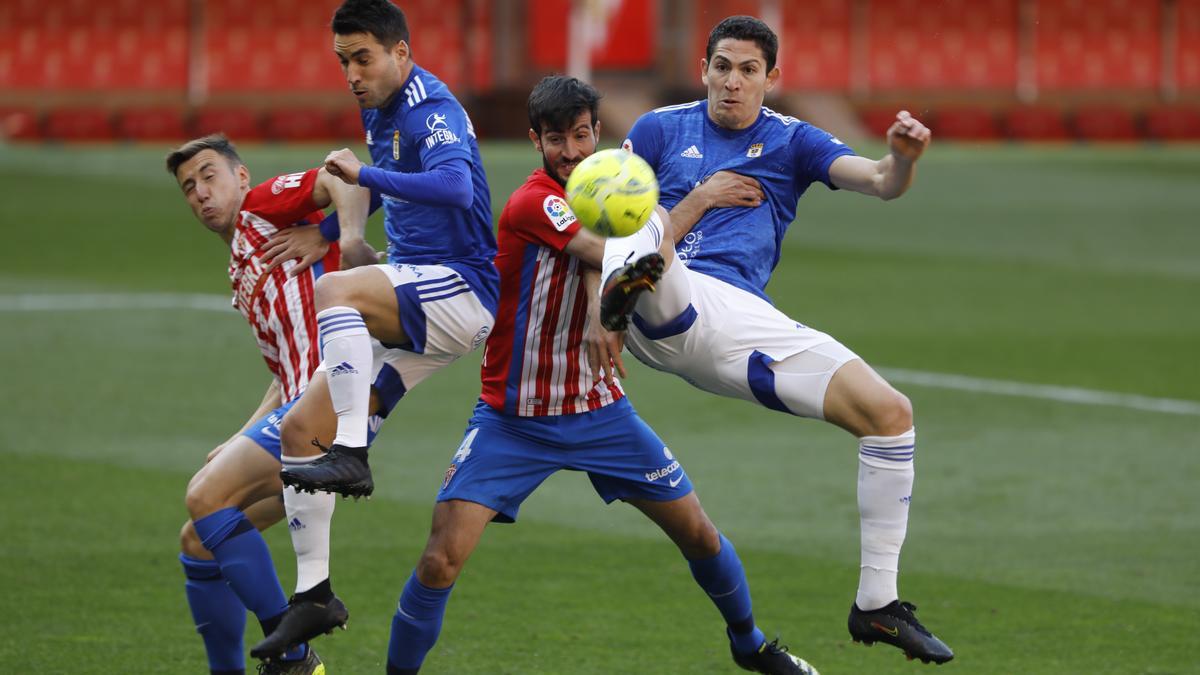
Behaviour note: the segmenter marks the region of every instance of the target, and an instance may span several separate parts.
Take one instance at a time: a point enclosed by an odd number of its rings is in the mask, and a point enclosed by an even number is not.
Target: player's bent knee
[[[206,559],[211,556],[208,551],[203,546],[198,535],[195,530],[191,520],[189,520],[184,523],[180,533],[180,549],[182,553],[190,557],[200,559]]]
[[[208,480],[202,476],[189,483],[185,498],[185,504],[189,514],[194,519],[202,517],[228,506],[229,496],[212,480]]]
[[[708,518],[704,518],[692,525],[687,534],[687,538],[678,544],[687,559],[694,560],[709,558],[715,556],[720,552],[721,546],[719,533],[714,524]]]
[[[873,428],[869,435],[880,436],[896,436],[904,433],[913,427],[913,410],[911,402],[908,397],[896,390],[889,387],[888,392],[882,399],[873,405],[870,417]]]
[[[348,271],[326,273],[318,278],[314,286],[314,296],[315,306],[318,311],[337,306],[353,306],[354,298],[352,277]]]
[[[454,583],[462,569],[465,559],[444,548],[427,548],[423,553],[418,566],[418,578],[423,584],[432,588],[444,588]]]

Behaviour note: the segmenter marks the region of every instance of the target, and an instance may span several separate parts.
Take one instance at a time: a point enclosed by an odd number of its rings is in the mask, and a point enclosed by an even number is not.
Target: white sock
[[[284,502],[287,522],[297,560],[297,572],[296,593],[305,592],[329,577],[330,535],[330,526],[336,500],[332,493],[320,492],[313,494],[298,492],[289,485],[284,490]],[[317,457],[285,457],[282,462],[286,465],[305,464]]]
[[[373,354],[370,337],[360,313],[352,307],[336,306],[317,313],[330,398],[338,418],[337,433],[333,443],[343,446],[361,448],[367,445],[369,407]]]
[[[903,434],[891,437],[869,436],[860,438],[858,493],[861,528],[861,568],[856,603],[861,610],[874,610],[898,599],[897,582],[899,554],[906,534],[909,506],[914,478],[913,458],[915,449],[915,431],[911,429]]]
[[[605,243],[601,275],[602,285],[608,280],[611,275],[625,265],[653,252],[657,252],[662,243],[663,235],[663,225],[656,211],[651,216],[647,224],[631,236],[616,238],[609,238]]]

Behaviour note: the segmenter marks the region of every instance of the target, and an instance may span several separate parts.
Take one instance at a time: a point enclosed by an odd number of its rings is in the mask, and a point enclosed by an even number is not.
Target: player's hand
[[[593,379],[593,385],[603,379],[606,384],[611,387],[615,385],[614,376],[628,377],[621,355],[625,336],[625,331],[611,332],[601,326],[598,316],[594,316],[590,322],[584,342]]]
[[[903,110],[897,113],[896,120],[887,131],[887,140],[891,154],[898,159],[913,162],[919,158],[931,141],[931,131],[907,111]]]
[[[762,204],[765,196],[760,184],[756,179],[730,171],[719,171],[711,176],[695,189],[703,191],[706,198],[707,208],[740,207],[756,207]]]
[[[361,266],[377,264],[381,261],[381,253],[375,251],[371,245],[362,239],[343,239],[340,244],[342,259],[342,269],[348,269]]]
[[[329,153],[324,162],[325,168],[330,174],[339,178],[344,182],[351,185],[358,185],[359,174],[363,165],[351,150],[344,148]]]
[[[300,262],[290,270],[289,276],[294,277],[325,256],[331,244],[321,233],[318,225],[305,225],[287,228],[275,234],[268,242],[262,257],[268,264],[265,272],[270,272],[284,262],[298,258]]]

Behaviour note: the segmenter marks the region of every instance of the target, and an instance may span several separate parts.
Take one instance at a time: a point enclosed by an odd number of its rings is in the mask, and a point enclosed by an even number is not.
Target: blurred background
[[[521,136],[522,107],[529,87],[544,74],[567,71],[593,81],[607,94],[606,123],[619,135],[646,109],[699,96],[699,65],[708,31],[724,16],[742,13],[763,17],[780,35],[781,87],[767,103],[851,139],[881,134],[899,106],[920,114],[941,139],[1058,141],[1074,139],[1108,141],[1200,139],[1200,0],[411,0],[402,4],[410,22],[415,59],[443,79],[467,106],[482,139]],[[291,141],[359,137],[358,116],[331,51],[330,19],[336,0],[3,0],[0,4],[0,134],[12,139],[84,141],[180,139],[222,128],[235,139]]]
[[[406,0],[415,58],[447,82],[473,114],[495,214],[541,160],[525,136],[524,103],[533,82],[551,71],[589,75],[605,95],[603,146],[614,147],[637,114],[701,96],[699,64],[708,30],[728,13],[759,13],[781,34],[782,87],[766,103],[835,131],[866,157],[883,156],[883,128],[901,106],[916,112],[935,132],[909,193],[888,203],[816,185],[803,195],[768,292],[786,314],[838,337],[912,399],[921,441],[899,592],[958,654],[939,674],[1200,674],[1200,434],[1200,0],[862,0],[730,1]],[[337,0],[0,0],[0,355],[0,664],[17,673],[205,673],[204,651],[189,616],[177,554],[185,488],[207,453],[243,424],[270,378],[243,319],[229,307],[228,247],[195,221],[162,159],[183,138],[222,129],[236,141],[256,183],[319,164],[330,149],[347,144],[365,157],[359,113],[342,80],[327,27]],[[733,673],[721,623],[673,547],[631,507],[602,505],[581,473],[551,477],[522,508],[519,525],[490,528],[456,587],[440,640],[422,673],[543,675]],[[746,563],[760,625],[827,674],[913,674],[923,667],[889,648],[853,646],[844,626],[859,570],[856,440],[836,428],[707,394],[627,358],[626,392],[687,469],[710,515]],[[479,391],[478,351],[421,384],[392,413],[371,454],[378,489],[370,503],[339,502],[333,533],[333,585],[352,610],[351,630],[316,642],[332,673],[381,672],[395,600],[428,535],[431,504]],[[266,532],[285,590],[296,578],[287,528]],[[382,226],[376,213],[367,234],[381,248]],[[246,644],[261,636],[251,619]]]

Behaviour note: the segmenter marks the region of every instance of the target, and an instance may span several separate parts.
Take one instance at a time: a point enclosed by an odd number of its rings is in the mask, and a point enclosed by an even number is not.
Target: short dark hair
[[[344,35],[359,33],[368,33],[375,37],[388,50],[400,41],[404,41],[411,46],[409,29],[406,18],[401,9],[388,0],[345,0],[335,12],[331,23],[333,34]]]
[[[233,167],[244,164],[232,142],[222,133],[217,133],[192,140],[169,153],[166,159],[166,166],[168,173],[177,176],[177,171],[180,165],[189,160],[203,150],[212,150],[228,159]]]
[[[530,125],[536,134],[541,135],[543,127],[550,131],[566,131],[582,112],[589,110],[593,126],[597,123],[598,105],[601,95],[594,87],[576,78],[559,75],[544,77],[533,89],[528,99],[528,112]]]
[[[709,35],[706,50],[706,59],[711,62],[714,50],[721,39],[747,40],[755,42],[762,52],[766,62],[767,72],[775,67],[778,50],[778,38],[768,25],[756,17],[742,15],[727,17],[712,29]]]

